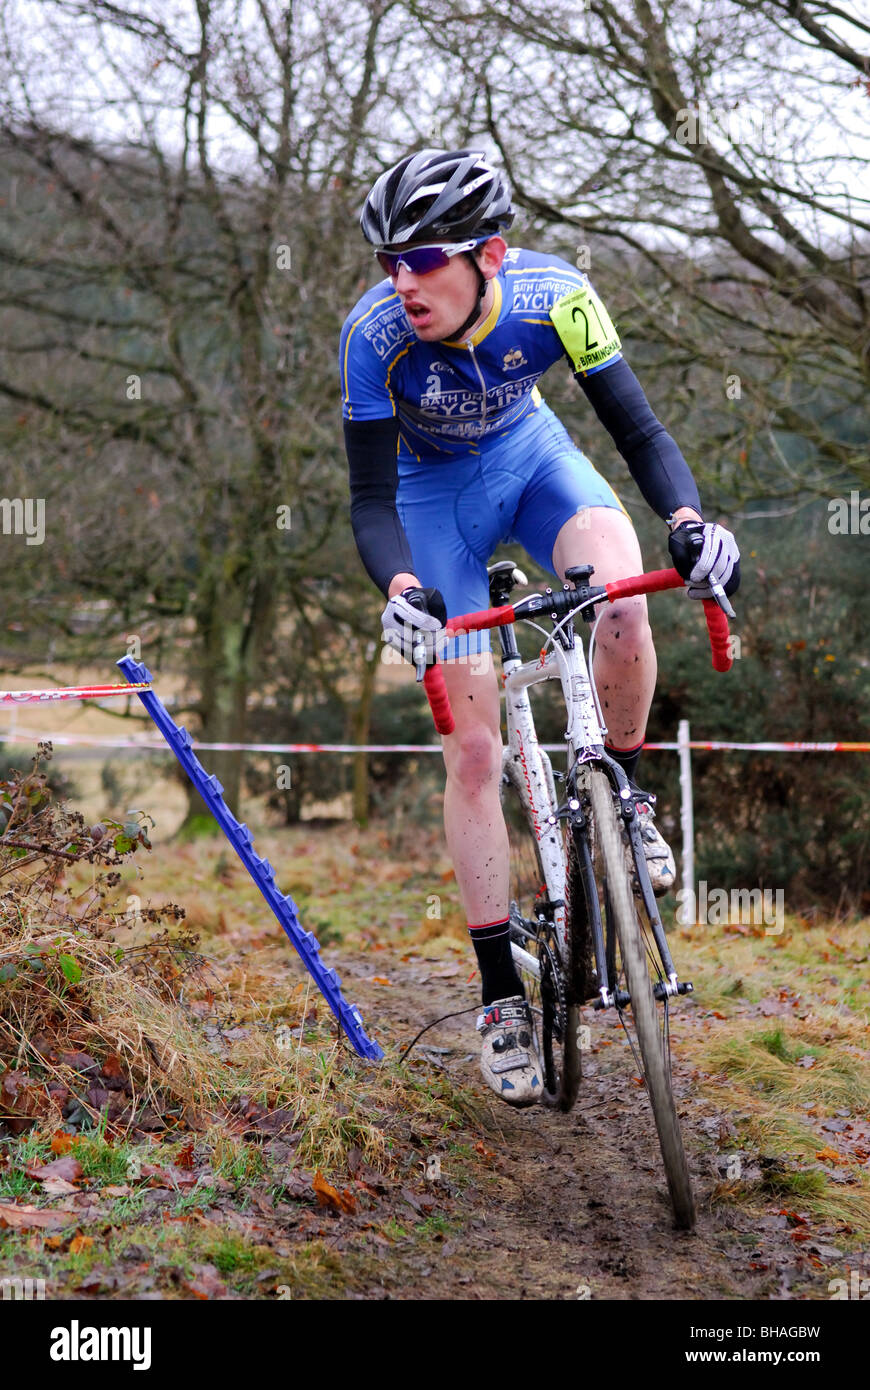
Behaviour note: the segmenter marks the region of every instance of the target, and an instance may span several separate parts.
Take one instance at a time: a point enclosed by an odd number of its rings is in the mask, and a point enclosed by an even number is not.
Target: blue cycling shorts
[[[570,517],[588,506],[625,510],[611,487],[572,441],[563,425],[543,402],[505,436],[487,441],[474,454],[417,458],[399,439],[397,507],[409,541],[417,575],[423,587],[436,586],[444,596],[448,617],[489,607],[487,564],[499,542],[518,541],[541,568],[553,573],[552,554],[559,531]],[[444,660],[464,659],[490,649],[489,631],[452,638],[444,654]]]

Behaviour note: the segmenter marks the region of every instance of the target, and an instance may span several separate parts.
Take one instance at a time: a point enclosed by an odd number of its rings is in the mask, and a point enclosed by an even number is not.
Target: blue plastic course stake
[[[359,1055],[371,1060],[380,1060],[384,1054],[378,1043],[366,1035],[359,1009],[348,1004],[341,993],[340,980],[335,970],[324,965],[319,956],[320,946],[313,932],[303,930],[298,919],[298,909],[290,896],[279,892],[275,884],[275,869],[268,861],[254,854],[251,831],[232,814],[222,797],[223,788],[217,777],[207,773],[192,750],[192,739],[186,729],[175,724],[162,702],[152,690],[137,693],[145,708],[252,877]],[[153,677],[144,664],[127,655],[115,663],[130,682],[153,682]]]

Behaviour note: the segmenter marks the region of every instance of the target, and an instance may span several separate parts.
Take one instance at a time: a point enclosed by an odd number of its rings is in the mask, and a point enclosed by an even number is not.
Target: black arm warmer
[[[370,577],[386,597],[391,579],[400,572],[415,574],[410,547],[396,507],[396,495],[398,483],[397,448],[399,427],[397,417],[366,421],[344,421],[344,434],[348,461],[351,499],[350,510],[354,537],[362,561]]]
[[[623,359],[589,376],[574,375],[624,459],[645,500],[658,515],[665,520],[677,507],[690,506],[701,513],[699,494],[691,472],[678,446],[655,416],[634,373]]]

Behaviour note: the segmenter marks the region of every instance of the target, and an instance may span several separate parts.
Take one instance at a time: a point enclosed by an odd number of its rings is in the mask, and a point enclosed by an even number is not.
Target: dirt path
[[[593,1048],[575,1110],[567,1116],[539,1108],[515,1112],[490,1099],[479,1080],[474,1011],[431,1028],[413,1053],[435,1073],[442,1067],[454,1080],[474,1088],[480,1100],[481,1127],[467,1137],[483,1146],[490,1165],[487,1182],[457,1190],[451,1184],[450,1158],[442,1154],[441,1208],[459,1229],[442,1243],[438,1257],[395,1248],[361,1296],[404,1298],[498,1298],[692,1299],[829,1298],[828,1282],[841,1269],[815,1255],[816,1245],[794,1245],[790,1220],[775,1197],[762,1213],[711,1199],[725,1168],[716,1141],[729,1132],[729,1119],[698,1099],[690,1074],[676,1064],[674,1081],[699,1208],[697,1230],[689,1236],[673,1228],[652,1117],[646,1097],[633,1080],[634,1066],[618,1043],[620,1032],[591,1017]],[[373,983],[372,956],[342,955],[340,966],[346,989],[360,1004],[367,1023],[384,1045],[408,1042],[425,1021],[474,1004],[478,982],[468,983],[465,964],[382,952],[377,956],[377,974],[393,981],[389,989]],[[679,1022],[673,1032],[674,1058],[679,1058]]]

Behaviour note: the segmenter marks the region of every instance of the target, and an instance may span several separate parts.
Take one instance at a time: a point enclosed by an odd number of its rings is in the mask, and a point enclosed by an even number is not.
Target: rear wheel
[[[560,959],[553,919],[553,907],[550,901],[536,838],[518,789],[508,775],[502,784],[502,802],[510,845],[510,914],[512,943],[537,960],[539,976],[534,975],[520,960],[518,965],[541,1043],[540,1051],[544,1069],[544,1103],[566,1111],[571,1109],[578,1091],[581,1075],[577,1004],[570,983],[570,975]]]
[[[604,773],[590,768],[590,794],[595,852],[596,879],[602,890],[602,914],[606,921],[610,988],[630,995],[630,1016],[622,1007],[620,1016],[636,1054],[639,1048],[645,1085],[652,1107],[676,1222],[682,1229],[691,1229],[695,1220],[694,1202],[680,1125],[672,1093],[667,1028],[667,1002],[660,1004],[654,999],[651,971],[655,980],[662,976],[653,947],[647,948],[638,918],[625,860],[624,845],[610,785]]]

